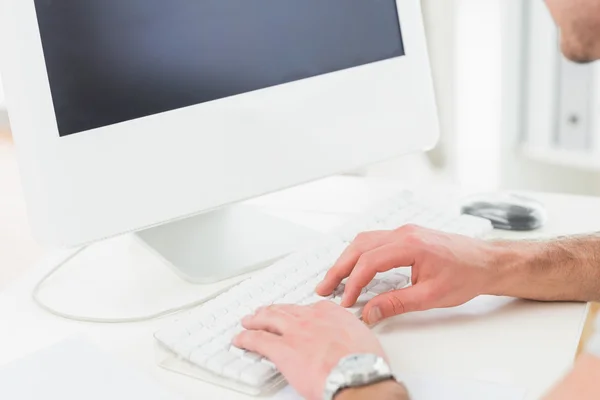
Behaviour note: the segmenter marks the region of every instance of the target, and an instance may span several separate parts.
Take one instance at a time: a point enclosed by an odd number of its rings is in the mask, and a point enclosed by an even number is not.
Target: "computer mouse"
[[[528,231],[538,229],[546,223],[547,217],[546,210],[542,204],[532,199],[522,196],[514,194],[499,193],[497,194],[491,194],[479,195],[468,198],[463,204],[462,209],[462,213],[490,220],[496,229],[516,231]]]

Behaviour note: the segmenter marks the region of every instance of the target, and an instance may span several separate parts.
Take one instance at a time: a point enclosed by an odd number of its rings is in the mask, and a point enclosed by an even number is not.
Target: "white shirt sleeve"
[[[600,358],[600,314],[596,319],[594,326],[594,333],[586,345],[586,351],[591,354],[595,356]]]

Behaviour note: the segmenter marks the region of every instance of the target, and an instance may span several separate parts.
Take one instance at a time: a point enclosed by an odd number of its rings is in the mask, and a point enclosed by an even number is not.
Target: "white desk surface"
[[[574,358],[585,314],[586,304],[546,304],[501,298],[482,297],[464,306],[451,310],[437,310],[398,317],[380,326],[376,331],[390,356],[395,371],[401,376],[405,372],[438,376],[477,379],[526,387],[529,391],[527,399],[536,399],[569,368]],[[8,362],[74,334],[83,333],[99,346],[181,393],[189,399],[240,399],[244,396],[163,370],[155,365],[154,341],[152,333],[174,317],[151,322],[123,325],[101,325],[72,322],[49,315],[36,307],[30,299],[30,293],[37,279],[67,253],[58,252],[49,255],[29,273],[0,294],[0,366]],[[52,296],[52,300],[76,311],[101,314],[112,306],[125,314],[176,302],[199,298],[214,292],[220,286],[194,286],[180,281],[166,268],[139,254],[129,242],[117,240],[97,246],[55,280],[68,286],[62,299]],[[401,187],[397,182],[365,180],[354,178],[334,178],[256,202],[278,214],[323,231],[330,229],[374,200]],[[559,195],[535,194],[549,209],[550,223],[541,231],[531,234],[497,233],[498,237],[535,237],[596,231],[600,225],[600,199]]]

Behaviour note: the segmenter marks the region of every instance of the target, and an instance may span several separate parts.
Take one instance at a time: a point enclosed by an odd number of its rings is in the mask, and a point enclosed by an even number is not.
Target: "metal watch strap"
[[[342,358],[330,373],[325,383],[325,387],[323,397],[324,400],[332,400],[341,390],[349,388],[366,386],[387,380],[395,378],[388,363],[381,357],[374,354],[355,354]]]

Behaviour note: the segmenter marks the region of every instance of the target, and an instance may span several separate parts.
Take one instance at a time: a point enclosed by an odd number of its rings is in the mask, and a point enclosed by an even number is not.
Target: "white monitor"
[[[251,233],[258,217],[246,217],[223,208],[240,201],[412,152],[432,148],[438,137],[438,125],[431,74],[419,0],[296,0],[292,1],[188,0],[5,0],[0,3],[0,37],[6,49],[1,65],[8,109],[19,158],[23,185],[33,231],[39,240],[55,246],[77,246],[126,233],[139,232],[144,242],[181,270],[197,261],[191,252],[204,241],[218,253],[227,242],[241,237],[227,236],[228,229],[242,226]],[[183,277],[198,281],[219,279],[235,272],[182,271]]]

